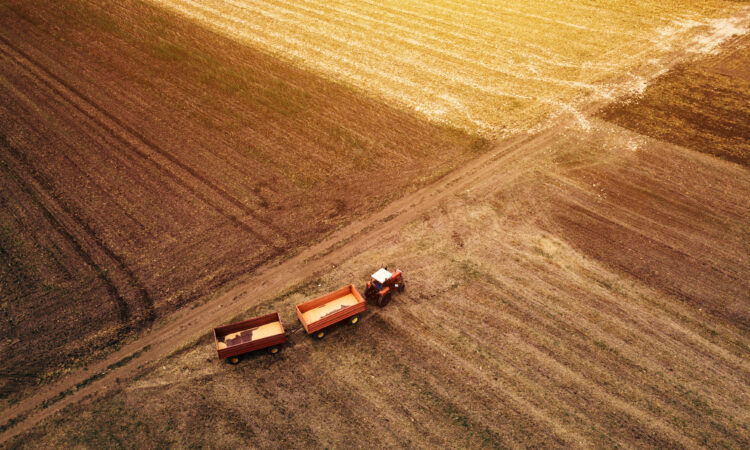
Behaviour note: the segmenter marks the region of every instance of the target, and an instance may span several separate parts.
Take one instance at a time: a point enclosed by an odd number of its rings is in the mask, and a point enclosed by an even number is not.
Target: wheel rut
[[[39,209],[55,231],[66,239],[72,246],[81,259],[95,270],[115,302],[116,309],[121,323],[125,324],[128,329],[133,325],[130,321],[132,315],[132,311],[123,291],[108,273],[107,264],[103,264],[97,261],[91,252],[87,250],[88,245],[69,231],[69,227],[62,223],[57,217],[64,216],[77,225],[73,228],[79,230],[109,259],[114,262],[115,267],[126,276],[128,285],[134,286],[137,290],[140,298],[140,302],[145,312],[144,317],[139,321],[149,323],[155,318],[152,299],[143,285],[122,259],[109,248],[84,221],[63,204],[55,201],[48,195],[49,189],[46,182],[37,174],[33,180],[25,180],[14,166],[19,165],[25,168],[24,173],[36,173],[29,168],[24,156],[8,143],[3,137],[0,141],[0,147],[5,150],[4,155],[0,158],[0,162],[6,171],[28,197]],[[57,208],[62,214],[52,211]],[[50,206],[51,201],[54,205]]]
[[[139,157],[151,164],[154,168],[220,214],[236,226],[264,243],[273,243],[276,236],[280,236],[287,242],[290,238],[289,234],[262,218],[253,210],[195,169],[180,161],[173,155],[152,142],[120,119],[98,107],[93,100],[37,62],[26,52],[14,46],[0,35],[0,54],[22,67],[42,85],[49,89],[69,104],[84,117],[108,132],[115,140],[131,150]],[[235,214],[210,199],[206,193],[186,181],[191,178],[201,184],[225,203],[241,213]],[[180,176],[172,170],[171,165],[188,175]],[[280,251],[284,249],[273,245],[274,251]],[[247,217],[251,219],[250,225],[246,221]]]
[[[166,356],[181,344],[197,338],[216,325],[267,299],[279,294],[289,285],[320,274],[351,256],[375,245],[378,241],[377,237],[394,231],[438,206],[442,202],[472,185],[477,180],[500,179],[508,175],[502,168],[519,155],[528,155],[541,148],[536,143],[547,139],[556,132],[553,128],[540,135],[512,139],[431,185],[395,201],[379,212],[352,223],[325,239],[283,262],[259,265],[250,279],[218,297],[197,307],[178,311],[166,325],[146,331],[139,337],[100,362],[90,365],[88,369],[74,372],[57,382],[41,388],[38,392],[0,413],[0,422],[7,427],[0,437],[0,441],[4,441],[26,430],[65,407],[95,393],[100,394],[116,387],[119,379],[126,379],[147,363]],[[92,377],[97,378],[79,389],[74,388]],[[127,363],[117,364],[127,358]],[[113,364],[118,366],[110,370]]]
[[[251,276],[223,294],[193,308],[184,308],[172,315],[165,324],[148,330],[104,359],[84,369],[73,372],[56,382],[42,387],[35,393],[0,413],[0,443],[25,431],[64,408],[89,396],[102,394],[117,388],[121,380],[127,380],[148,364],[167,356],[182,344],[198,338],[220,323],[283,292],[289,286],[323,273],[350,257],[375,246],[382,238],[435,209],[451,198],[471,189],[512,182],[515,176],[513,163],[545,151],[558,135],[575,127],[577,117],[560,117],[558,122],[533,135],[525,134],[510,138],[463,166],[449,173],[434,183],[394,201],[379,211],[355,221],[288,259],[259,265],[253,269]],[[41,64],[0,36],[0,52],[25,67],[43,84],[68,101],[84,116],[108,131],[120,142],[238,226],[263,242],[271,242],[274,236],[289,237],[283,231],[275,229],[252,210],[194,169],[186,165],[117,118],[107,113],[74,87],[57,77]],[[173,172],[167,165],[177,168],[222,200],[223,207],[211,202],[209,196]],[[264,233],[247,224],[231,208],[250,218]],[[675,59],[664,63],[672,64],[681,58],[675,55]],[[274,250],[280,253],[285,249],[275,246]]]

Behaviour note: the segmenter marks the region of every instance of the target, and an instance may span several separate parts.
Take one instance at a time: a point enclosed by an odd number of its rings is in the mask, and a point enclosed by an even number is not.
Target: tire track
[[[117,388],[120,379],[127,379],[152,362],[167,356],[180,345],[205,334],[212,327],[282,292],[290,285],[320,274],[350,257],[377,245],[384,235],[395,232],[410,222],[438,207],[447,200],[469,189],[495,184],[507,184],[514,180],[514,162],[534,156],[546,150],[547,145],[576,123],[574,118],[561,118],[555,124],[533,135],[518,136],[502,143],[493,149],[451,172],[434,183],[394,201],[381,210],[341,228],[322,241],[305,248],[299,253],[281,262],[269,263],[259,267],[252,276],[221,295],[193,308],[185,308],[173,315],[167,323],[156,329],[147,331],[103,360],[77,372],[73,372],[56,383],[41,387],[36,393],[0,413],[0,424],[4,424],[0,441],[5,441],[18,434],[25,431],[64,408],[89,396]],[[7,42],[0,37],[0,44]],[[127,142],[124,136],[120,141]]]
[[[204,176],[155,144],[118,118],[99,107],[88,97],[43,66],[35,61],[24,51],[14,46],[4,37],[0,35],[0,52],[23,68],[38,81],[68,103],[75,109],[102,129],[106,131],[116,140],[148,162],[161,173],[171,179],[232,223],[265,244],[274,243],[274,235],[282,237],[286,242],[292,238],[288,233],[269,223],[226,191]],[[206,186],[218,196],[241,211],[244,215],[239,217],[213,202],[203,193],[172,172],[146,152],[142,147],[160,156]],[[243,221],[243,217],[250,217],[257,225],[270,231],[270,235],[266,236]],[[275,252],[284,251],[283,247],[271,245]]]
[[[126,279],[125,286],[118,287],[113,277],[107,275],[108,269],[97,263],[92,266],[93,255],[85,250],[87,245],[79,239],[75,239],[74,245],[82,252],[87,254],[90,258],[83,258],[87,263],[96,269],[98,276],[106,281],[108,291],[120,302],[124,301],[126,305],[118,307],[120,318],[122,322],[127,324],[127,331],[135,327],[151,324],[156,317],[153,299],[144,285],[123,258],[107,245],[88,222],[75,212],[74,208],[57,199],[55,195],[52,181],[37,170],[34,166],[28,155],[14,147],[4,135],[0,134],[0,145],[9,150],[2,155],[15,161],[4,160],[6,166],[30,198],[35,199],[34,203],[42,210],[46,217],[53,217],[58,224],[62,227],[62,222],[52,209],[46,206],[41,197],[35,194],[36,191],[62,212],[62,216],[68,218],[77,225],[83,236],[87,236],[93,242],[93,246],[101,251],[114,265]],[[136,298],[141,307],[143,315],[139,315],[137,322],[132,322],[133,311],[131,311],[123,293],[129,286],[136,290]],[[67,233],[59,233],[69,241],[73,243],[73,234]],[[31,182],[25,180],[20,174],[30,174]],[[9,163],[21,166],[20,170],[13,170]]]
[[[84,245],[59,221],[55,214],[45,204],[30,183],[24,180],[5,158],[0,158],[0,162],[5,170],[15,181],[20,188],[40,211],[55,231],[69,241],[78,256],[88,265],[94,269],[115,302],[115,306],[121,323],[126,324],[126,329],[132,326],[128,323],[131,313],[128,303],[112,279],[104,268],[94,260],[93,256],[84,249]],[[3,156],[19,156],[19,152],[11,146],[4,136],[0,135],[0,147],[8,151],[3,153]],[[81,227],[81,220],[69,214],[66,207],[58,203],[57,205]],[[104,246],[95,236],[91,236],[105,254],[109,254]],[[48,192],[43,186],[39,191]],[[35,184],[41,184],[38,179]],[[26,173],[35,173],[31,170]],[[147,295],[143,289],[143,294]]]
[[[436,207],[442,202],[479,180],[502,179],[508,175],[502,168],[520,154],[526,156],[544,149],[538,143],[554,138],[556,128],[535,136],[523,136],[512,140],[455,171],[438,182],[395,201],[379,212],[346,226],[324,240],[303,250],[298,254],[280,263],[261,264],[251,269],[254,276],[250,282],[241,284],[222,295],[194,308],[184,309],[174,314],[173,320],[157,330],[150,330],[101,361],[72,374],[53,384],[43,387],[34,395],[0,413],[0,424],[8,424],[0,436],[0,443],[27,429],[65,407],[91,393],[101,393],[117,387],[116,379],[122,379],[133,374],[141,367],[151,361],[164,357],[185,341],[199,336],[216,324],[242,312],[252,305],[281,292],[289,285],[323,272],[347,258],[376,244],[379,236],[393,231]],[[105,375],[74,392],[60,396],[82,382],[106,370]],[[129,362],[110,372],[106,368],[130,356]],[[50,399],[60,399],[49,405]]]
[[[221,161],[229,166],[242,176],[250,178],[254,176],[258,176],[258,173],[249,171],[239,163],[231,159],[231,156],[227,155],[225,150],[220,154],[212,151],[212,156],[214,156]],[[18,19],[25,22],[29,25],[34,28],[39,25],[31,21],[27,17],[19,14],[19,10],[13,9],[12,11]],[[43,39],[56,39],[56,37],[47,30],[42,30],[37,28],[33,31],[44,35]],[[256,191],[252,192],[258,197],[261,207],[265,208],[268,203],[268,199],[261,195]],[[120,93],[121,99],[133,101],[133,97],[128,95],[125,93]],[[261,182],[260,185],[266,185],[266,182]],[[224,149],[220,145],[218,149]],[[137,226],[142,226],[139,222]],[[249,207],[247,207],[251,211],[253,210]],[[41,64],[36,64],[41,67]],[[270,226],[273,224],[267,224]],[[100,108],[98,109],[104,111]]]

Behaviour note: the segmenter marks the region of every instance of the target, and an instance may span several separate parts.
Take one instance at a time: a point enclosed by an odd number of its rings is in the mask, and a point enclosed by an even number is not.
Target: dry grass
[[[442,208],[381,239],[381,244],[331,270],[325,276],[247,312],[247,317],[277,310],[290,333],[288,347],[276,358],[263,354],[247,357],[237,367],[219,363],[209,338],[157,364],[113,396],[75,407],[10,445],[112,445],[121,442],[189,446],[238,447],[250,442],[261,447],[591,447],[746,447],[750,445],[748,384],[750,343],[744,321],[724,314],[726,303],[707,311],[703,288],[738,290],[736,300],[747,303],[749,264],[728,257],[748,250],[750,233],[743,218],[750,192],[747,176],[723,194],[710,189],[720,180],[737,179],[743,169],[593,121],[591,134],[563,133],[544,153],[515,160],[501,175],[479,182],[471,191],[444,204]],[[408,288],[385,308],[370,307],[357,327],[343,325],[318,342],[305,335],[294,316],[294,305],[337,287],[345,280],[364,284],[375,260],[404,269]],[[627,245],[642,245],[630,236],[607,233],[605,243],[612,251],[600,253],[587,241],[598,242],[600,229],[572,229],[564,217],[585,217],[607,211],[612,221],[662,244],[676,245],[682,256],[672,256],[683,272],[659,279],[633,269],[645,253],[627,254]],[[641,187],[657,194],[668,192],[680,176],[692,181],[672,203],[660,203],[660,214],[650,211],[651,200],[636,195],[624,185],[599,185],[603,180],[636,177]],[[703,276],[712,271],[737,271],[738,279],[722,280]],[[668,282],[685,282],[686,292],[674,293]],[[672,270],[655,258],[653,270]],[[731,243],[721,239],[730,231],[739,235]],[[679,214],[694,214],[690,220],[674,220]],[[636,138],[641,146],[633,152],[629,144]],[[691,237],[680,244],[674,240],[688,233]],[[631,259],[612,262],[620,253]],[[722,222],[712,220],[720,210]]]
[[[261,265],[321,236],[486,150],[486,142],[450,128],[440,127],[236,43],[139,0],[103,3],[80,0],[36,2],[0,0],[0,274],[0,370],[9,375],[0,379],[0,401],[30,386],[47,381],[117,346],[130,333],[248,273]]]
[[[278,310],[289,334],[289,343],[279,356],[249,355],[238,367],[219,363],[209,336],[146,368],[138,379],[122,381],[120,391],[70,408],[8,443],[9,447],[131,446],[278,447],[590,447],[750,447],[750,376],[749,245],[750,180],[744,167],[631,132],[601,120],[584,118],[589,126],[562,129],[534,151],[508,160],[507,165],[406,227],[381,236],[371,248],[333,268],[321,278],[290,289],[285,295],[250,309],[247,317]],[[703,20],[717,12],[718,2],[612,2],[570,7],[596,16],[579,23],[562,23],[564,14],[552,7],[538,14],[539,2],[516,2],[507,7],[532,10],[506,13],[526,24],[553,23],[557,34],[531,34],[525,61],[551,61],[549,78],[596,83],[614,74],[607,65],[622,58],[629,65],[652,50],[649,35],[668,46],[695,23],[673,21],[681,13]],[[378,261],[404,269],[408,289],[384,308],[370,307],[356,327],[341,325],[316,342],[304,334],[293,306],[351,281],[361,287]],[[460,17],[478,20],[444,30],[460,44],[479,43],[484,32],[511,43],[517,34],[502,34],[491,16],[471,13],[454,2],[440,4],[457,10],[411,10],[409,26],[437,42],[429,24]],[[266,27],[254,26],[255,32],[313,33],[309,27],[279,28],[281,19],[235,12],[221,20],[206,20],[231,35],[238,31],[223,25],[266,17]],[[544,100],[579,93],[579,87],[557,91],[549,85],[529,83]],[[631,40],[590,29],[585,22],[620,27]],[[383,31],[404,24],[405,10],[390,9]],[[191,14],[231,4],[178,2]],[[393,42],[393,55],[420,54],[418,44]],[[347,81],[388,98],[390,82],[378,85]],[[180,60],[182,53],[166,45],[155,50],[164,60]],[[414,79],[428,87],[446,80],[415,71]],[[584,60],[590,59],[599,79],[580,78]],[[457,113],[447,121],[474,130],[466,117]],[[697,50],[711,50],[714,39],[693,41]],[[2,242],[17,246],[13,231],[2,230]],[[724,59],[726,71],[743,70],[734,60]],[[498,99],[477,102],[478,114]],[[717,110],[724,120],[736,113],[732,108]],[[486,120],[521,116],[494,112]],[[339,3],[298,3],[327,9]],[[373,51],[372,67],[387,63],[377,59],[381,52]],[[359,3],[362,16],[376,6]],[[283,18],[279,3],[267,10]],[[458,90],[473,103],[476,92]],[[326,34],[315,45],[333,45]],[[428,61],[441,68],[442,54]],[[265,48],[284,55],[289,48]],[[687,108],[700,114],[702,102]],[[311,56],[299,55],[301,63],[310,64]],[[462,66],[478,65],[465,57]],[[24,265],[12,260],[22,275]]]
[[[519,0],[498,2],[439,0],[411,2],[396,0],[381,2],[310,0],[299,1],[277,0],[149,0],[184,15],[241,42],[245,42],[331,78],[419,112],[431,120],[490,135],[535,125],[538,119],[575,111],[580,102],[612,97],[640,87],[644,80],[624,74],[636,67],[650,64],[658,67],[659,59],[674,47],[696,39],[692,48],[705,51],[713,48],[726,27],[715,19],[742,6],[720,1],[621,1],[593,2],[580,1],[556,2]],[[699,32],[711,35],[695,39]]]

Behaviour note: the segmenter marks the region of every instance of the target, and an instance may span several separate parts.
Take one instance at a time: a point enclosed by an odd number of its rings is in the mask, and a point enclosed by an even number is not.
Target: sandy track
[[[539,153],[577,118],[566,118],[554,126],[532,136],[519,136],[504,142],[485,155],[451,173],[436,183],[397,200],[376,214],[350,224],[324,240],[282,263],[260,267],[250,279],[218,297],[199,306],[177,312],[167,324],[149,331],[100,362],[91,365],[88,369],[75,372],[55,383],[41,388],[37,393],[0,413],[0,423],[17,422],[0,435],[0,440],[4,441],[26,430],[65,407],[89,396],[103,393],[117,386],[118,380],[132,375],[143,365],[167,355],[182,344],[200,336],[212,327],[281,292],[287,287],[304,279],[323,273],[332,266],[376,244],[380,235],[396,230],[434,208],[447,199],[478,184],[508,183],[514,176],[504,168],[509,162]],[[0,50],[23,66],[44,76],[25,55],[3,41],[0,45]],[[103,376],[85,385],[45,408],[39,407],[45,402],[106,370]],[[53,77],[46,77],[44,81],[59,92],[74,96],[75,92]],[[132,355],[128,362],[112,369],[106,369]],[[667,63],[671,64],[681,59],[679,54]],[[72,100],[85,103],[81,97]],[[107,124],[106,117],[99,119]]]
[[[434,185],[424,188],[393,203],[371,217],[352,223],[321,242],[277,265],[259,268],[251,279],[217,298],[192,309],[186,309],[175,313],[171,321],[163,327],[150,330],[104,360],[90,366],[87,370],[77,371],[2,412],[0,422],[5,423],[19,416],[24,418],[0,436],[3,441],[25,430],[68,405],[95,393],[100,394],[116,386],[118,378],[125,378],[145,363],[165,356],[182,344],[198,337],[213,327],[242,312],[251,306],[280,293],[284,288],[316,274],[377,243],[379,235],[396,229],[434,208],[447,198],[470,187],[475,180],[503,179],[502,167],[509,161],[521,155],[527,156],[536,151],[542,150],[561,128],[555,127],[535,136],[523,136],[510,140],[487,154],[445,177]],[[103,377],[68,395],[46,408],[39,408],[39,405],[123,359],[147,347],[127,364],[109,372]],[[7,53],[14,53],[3,41],[0,50]],[[22,55],[16,52],[15,57],[22,60]]]
[[[1,36],[6,42],[0,55],[0,166],[3,187],[0,191],[0,258],[10,263],[4,277],[2,310],[10,319],[3,324],[5,358],[0,363],[0,409],[33,392],[33,385],[50,382],[72,367],[81,367],[111,351],[113,347],[176,310],[255,270],[257,266],[318,239],[364,212],[375,194],[379,197],[378,208],[388,200],[421,185],[487,149],[486,142],[458,131],[442,128],[234,42],[138,0],[128,0],[108,9],[84,0],[33,5],[7,0],[0,7]],[[55,316],[59,321],[38,323],[31,318]]]

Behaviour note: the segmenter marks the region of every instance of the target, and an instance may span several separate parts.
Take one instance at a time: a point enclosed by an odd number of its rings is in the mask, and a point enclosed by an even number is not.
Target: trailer
[[[352,284],[296,306],[297,315],[308,335],[312,335],[321,340],[325,335],[324,329],[336,323],[347,320],[352,324],[356,324],[359,320],[359,314],[365,310],[365,301]]]
[[[282,344],[286,343],[286,334],[277,312],[270,314],[231,324],[214,328],[214,337],[218,355],[221,360],[228,359],[230,363],[235,364],[239,362],[239,355],[267,348],[272,355],[279,352]]]

